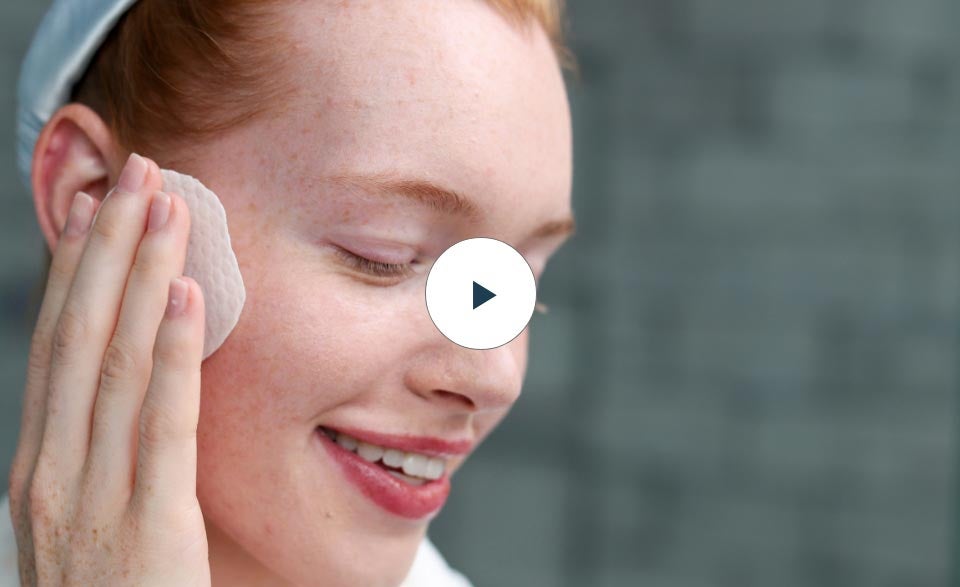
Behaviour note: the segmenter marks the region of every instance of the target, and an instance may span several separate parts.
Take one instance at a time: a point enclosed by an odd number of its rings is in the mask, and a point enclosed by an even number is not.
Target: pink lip
[[[398,516],[411,519],[422,519],[438,512],[444,504],[450,491],[449,475],[445,474],[439,479],[429,481],[419,486],[411,485],[389,474],[381,466],[368,462],[356,454],[341,447],[318,428],[313,433],[333,459],[337,462],[347,479],[355,485],[366,497],[385,510]],[[372,443],[377,444],[400,448],[396,443]],[[350,432],[343,430],[347,435],[354,436]]]

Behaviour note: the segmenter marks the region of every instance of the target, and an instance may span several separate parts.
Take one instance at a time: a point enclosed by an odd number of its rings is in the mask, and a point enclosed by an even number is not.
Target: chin
[[[266,458],[264,452],[237,457],[243,450],[227,447],[223,435],[215,439],[201,435],[200,444],[202,448],[198,473],[198,495],[207,525],[214,585],[314,585],[328,587],[398,587],[408,574],[426,531],[426,522],[413,524],[408,520],[386,512],[357,491],[333,463],[318,466],[316,448],[310,453],[295,451],[289,459]],[[233,577],[216,571],[221,564],[232,569]],[[259,578],[246,584],[250,577]]]

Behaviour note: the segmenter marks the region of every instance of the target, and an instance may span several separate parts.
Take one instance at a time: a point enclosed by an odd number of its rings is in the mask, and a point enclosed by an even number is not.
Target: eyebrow
[[[533,232],[533,238],[547,238],[563,236],[572,236],[576,231],[574,218],[570,217],[562,220],[552,221],[545,223]]]
[[[428,180],[397,177],[384,174],[367,175],[351,174],[340,174],[329,177],[331,183],[347,189],[358,189],[367,193],[386,196],[400,196],[440,212],[477,220],[481,215],[480,210],[469,198],[454,190],[446,188]],[[547,238],[572,235],[575,231],[575,223],[572,217],[549,221],[536,228],[530,235],[534,238]]]

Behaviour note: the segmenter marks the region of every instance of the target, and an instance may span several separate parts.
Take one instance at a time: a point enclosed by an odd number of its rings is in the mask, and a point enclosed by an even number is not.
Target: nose
[[[463,348],[446,339],[420,354],[414,365],[406,372],[405,383],[407,388],[420,397],[447,410],[468,413],[502,410],[510,407],[519,397],[526,363],[527,338],[525,333],[512,342],[498,348],[487,350],[476,350]]]

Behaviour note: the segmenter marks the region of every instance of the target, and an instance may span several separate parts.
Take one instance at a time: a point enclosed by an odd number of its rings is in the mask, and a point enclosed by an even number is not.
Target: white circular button
[[[522,255],[510,246],[498,240],[487,238],[474,238],[459,242],[448,249],[436,260],[428,275],[426,285],[426,306],[432,320],[441,333],[454,343],[467,348],[481,350],[496,348],[510,342],[522,332],[531,319],[536,303],[536,282],[530,267]]]

